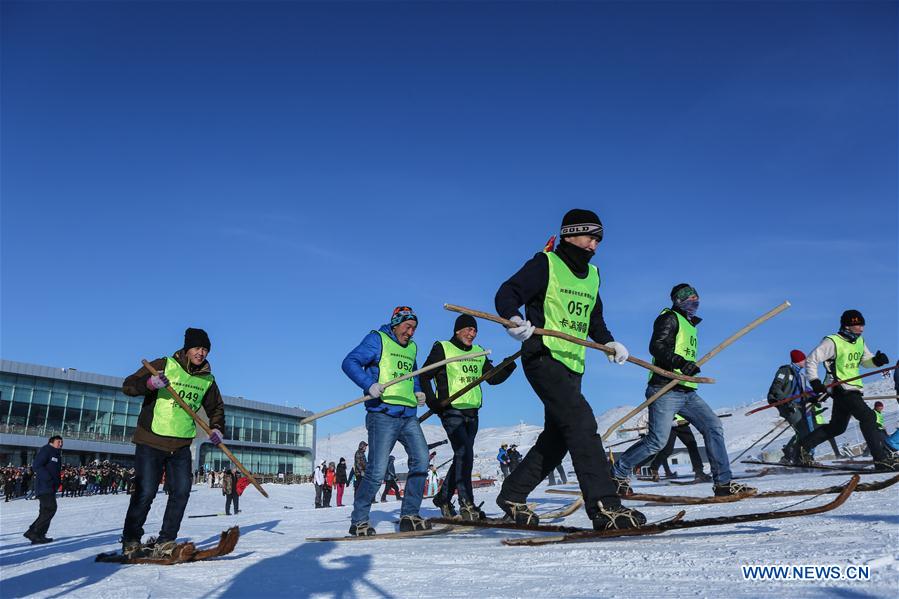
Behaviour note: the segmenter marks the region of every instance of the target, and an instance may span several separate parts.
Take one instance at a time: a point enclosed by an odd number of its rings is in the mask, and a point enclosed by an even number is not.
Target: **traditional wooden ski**
[[[232,527],[221,533],[218,543],[211,547],[199,549],[191,542],[179,543],[170,557],[164,558],[141,557],[137,558],[127,558],[120,552],[102,553],[96,556],[95,561],[98,562],[124,564],[143,564],[170,565],[207,560],[229,554],[233,551],[239,539],[240,533],[239,527]]]
[[[369,536],[356,536],[322,537],[308,537],[305,541],[314,542],[330,542],[361,541],[394,540],[408,538],[433,536],[445,534],[451,532],[455,526],[445,526],[443,527],[404,532],[382,533]]]
[[[590,541],[628,536],[639,536],[662,533],[674,530],[725,525],[804,516],[827,512],[837,508],[845,502],[858,485],[859,477],[854,475],[851,480],[843,487],[839,495],[831,501],[820,506],[795,510],[773,511],[689,520],[680,520],[635,528],[598,531],[585,529],[580,531],[560,535],[503,540],[504,545],[517,546],[522,545],[529,546]]]

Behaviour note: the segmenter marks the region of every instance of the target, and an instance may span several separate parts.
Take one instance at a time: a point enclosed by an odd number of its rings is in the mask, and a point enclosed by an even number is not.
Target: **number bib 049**
[[[581,279],[575,276],[564,262],[553,252],[544,253],[548,260],[549,274],[543,309],[546,328],[568,334],[583,340],[587,338],[591,314],[595,306],[600,282],[599,272],[595,266],[588,264],[588,277]],[[586,348],[566,340],[544,335],[542,342],[549,350],[552,357],[574,372],[583,374]]]
[[[181,408],[166,388],[158,389],[157,399],[155,403],[151,428],[152,432],[161,436],[184,438],[193,438],[196,433],[195,423],[191,415]],[[185,371],[179,363],[171,357],[166,357],[165,375],[169,381],[171,386],[191,409],[196,412],[199,408],[206,393],[215,380],[212,374],[192,375]]]
[[[379,383],[385,383],[413,372],[417,353],[417,346],[411,339],[407,346],[403,347],[382,331],[378,331],[382,342],[382,349],[379,364]],[[410,378],[387,388],[381,397],[382,401],[389,404],[416,407],[417,401],[414,391],[414,380]]]

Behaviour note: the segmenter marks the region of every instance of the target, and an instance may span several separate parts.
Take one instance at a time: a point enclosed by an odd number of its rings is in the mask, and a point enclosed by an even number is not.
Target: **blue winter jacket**
[[[382,343],[380,335],[376,332],[372,331],[364,337],[360,344],[347,355],[342,364],[342,371],[367,394],[368,390],[372,384],[378,382],[379,374],[379,366],[382,350]],[[413,417],[417,415],[417,407],[410,407],[387,404],[378,399],[372,399],[365,402],[366,411],[383,413],[396,417]],[[380,330],[396,342],[397,339],[388,325],[381,325]],[[419,377],[413,378],[415,392],[421,392]],[[417,359],[413,365],[413,370],[418,370]]]
[[[48,443],[39,450],[32,465],[35,477],[34,488],[35,497],[50,494],[55,494],[60,484],[61,454],[61,450],[54,447]]]

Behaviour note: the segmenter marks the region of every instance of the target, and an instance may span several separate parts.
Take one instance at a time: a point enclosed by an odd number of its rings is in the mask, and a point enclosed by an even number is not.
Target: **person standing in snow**
[[[388,456],[398,440],[408,454],[408,471],[405,495],[401,506],[399,532],[428,529],[431,525],[419,515],[428,466],[428,447],[417,417],[417,407],[425,401],[417,376],[389,387],[383,384],[417,370],[417,346],[412,339],[418,324],[418,318],[409,306],[399,306],[393,310],[389,323],[370,333],[345,358],[342,365],[343,372],[367,394],[366,409],[366,425],[370,450],[368,464],[355,498],[349,531],[349,535],[368,536],[376,532],[369,522],[370,509],[388,467]]]
[[[125,379],[122,388],[126,395],[144,397],[132,441],[135,445],[135,491],[131,496],[122,532],[123,552],[127,557],[138,557],[149,554],[159,558],[170,557],[176,546],[176,538],[191,491],[191,444],[196,435],[196,425],[191,415],[180,407],[165,387],[170,385],[194,411],[205,408],[211,431],[207,441],[215,445],[222,443],[225,424],[224,404],[207,358],[211,345],[208,335],[203,329],[189,328],[185,332],[183,347],[171,356],[154,360],[151,365],[161,374],[152,376],[144,366]],[[161,530],[150,552],[141,543],[143,527],[164,473],[170,488]]]
[[[460,508],[459,512],[463,519],[470,520],[480,519],[481,511],[475,506],[471,481],[474,459],[474,444],[479,425],[478,414],[482,404],[482,390],[480,384],[446,406],[447,401],[460,390],[495,367],[486,355],[447,364],[421,377],[422,388],[429,408],[439,416],[453,450],[453,461],[444,479],[444,483],[439,493],[434,494],[433,502],[447,518],[456,515],[451,501],[454,493],[458,492]],[[455,321],[453,335],[450,340],[435,342],[425,362],[424,367],[445,359],[484,351],[481,346],[473,344],[478,332],[476,320],[471,315],[462,314]],[[512,362],[487,381],[491,385],[497,385],[507,380],[517,366]],[[436,395],[431,385],[432,377],[436,385]]]
[[[718,416],[697,393],[698,384],[680,380],[677,385],[649,405],[649,432],[620,456],[612,468],[612,475],[621,496],[633,494],[629,484],[631,468],[662,450],[671,434],[671,426],[675,413],[681,413],[703,436],[714,482],[713,489],[715,496],[723,496],[749,493],[756,490],[732,479],[722,425]],[[682,282],[671,289],[670,295],[672,307],[663,309],[654,322],[649,348],[654,363],[664,369],[689,376],[697,375],[701,369],[696,363],[698,340],[696,328],[702,319],[696,316],[699,306],[699,295],[694,287]],[[653,371],[645,392],[647,398],[651,397],[672,380]]]
[[[827,379],[843,381],[859,376],[859,366],[868,368],[884,366],[890,359],[879,350],[873,355],[866,345],[862,335],[865,328],[865,320],[861,312],[850,308],[841,315],[839,331],[824,338],[806,360],[806,373],[813,391],[820,396],[827,392],[826,385],[819,380],[818,366],[823,363]],[[828,438],[834,438],[844,433],[851,417],[857,420],[877,469],[899,470],[899,455],[885,447],[883,440],[877,429],[874,411],[866,405],[862,395],[862,381],[856,380],[832,387],[833,406],[829,423],[815,430],[800,441],[802,447],[810,451]]]
[[[36,454],[32,468],[34,472],[34,492],[39,501],[39,515],[23,535],[33,544],[42,544],[54,541],[46,536],[53,517],[57,510],[56,493],[60,484],[61,456],[61,449],[63,445],[62,436],[56,435],[49,439],[48,444],[42,447]]]
[[[323,507],[323,493],[325,481],[325,462],[324,460],[315,467],[313,474],[313,481],[315,490],[314,503],[314,508],[319,508]]]
[[[801,350],[795,349],[790,352],[790,364],[780,365],[768,390],[767,399],[770,405],[792,396],[797,396],[794,400],[776,407],[777,411],[791,427],[794,431],[794,435],[783,448],[783,458],[786,463],[799,465],[813,462],[812,454],[800,449],[799,441],[811,432],[806,412],[806,403],[808,403],[808,396],[812,395],[811,387],[805,374],[806,356]]]
[[[499,315],[516,324],[506,332],[522,344],[522,363],[525,376],[545,407],[545,427],[521,463],[504,481],[496,502],[509,519],[526,524],[538,523],[539,517],[527,504],[527,497],[570,452],[588,515],[597,529],[638,527],[647,521],[641,512],[623,506],[609,475],[609,466],[592,408],[581,392],[586,348],[559,338],[533,335],[536,327],[564,332],[582,339],[589,337],[613,350],[612,361],[622,365],[629,356],[627,348],[613,338],[604,321],[602,303],[599,293],[600,277],[597,268],[590,263],[603,236],[603,227],[597,215],[589,210],[573,209],[562,220],[560,244],[553,250],[553,240],[499,287],[494,304]],[[525,317],[518,311],[525,305]]]
[[[347,484],[347,467],[345,458],[341,457],[335,471],[336,503],[337,507],[343,507],[343,498],[344,490]]]

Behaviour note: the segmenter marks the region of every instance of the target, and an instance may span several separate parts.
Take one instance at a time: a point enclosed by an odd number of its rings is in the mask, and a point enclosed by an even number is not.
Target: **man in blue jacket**
[[[57,510],[57,504],[55,494],[60,484],[61,450],[63,439],[57,435],[50,438],[48,443],[39,450],[32,465],[35,477],[34,484],[34,492],[39,501],[40,508],[38,516],[23,536],[30,540],[32,544],[40,544],[52,542],[52,538],[46,537],[51,521]]]
[[[342,364],[343,372],[370,397],[365,403],[369,453],[367,467],[355,497],[349,534],[359,536],[375,535],[375,530],[369,524],[370,509],[387,469],[389,455],[398,440],[406,450],[408,455],[408,475],[400,515],[399,532],[427,529],[431,526],[419,516],[429,461],[428,447],[417,418],[417,406],[424,404],[424,398],[417,376],[386,388],[385,383],[417,370],[417,347],[412,338],[419,322],[411,307],[401,306],[394,309],[389,325],[384,325],[377,331],[372,331],[347,355]]]

